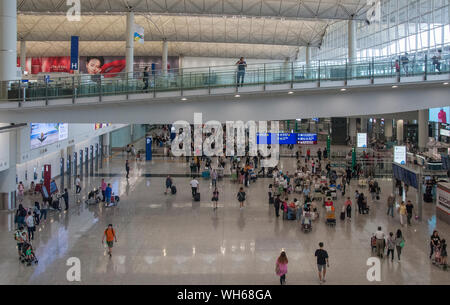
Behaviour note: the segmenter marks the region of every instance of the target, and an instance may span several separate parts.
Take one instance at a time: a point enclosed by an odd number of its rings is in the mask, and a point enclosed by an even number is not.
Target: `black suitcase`
[[[200,201],[200,193],[197,192],[194,197],[194,201]]]
[[[172,185],[171,188],[171,194],[176,194],[177,191],[176,186]]]
[[[341,212],[340,217],[341,220],[345,220],[345,212]]]

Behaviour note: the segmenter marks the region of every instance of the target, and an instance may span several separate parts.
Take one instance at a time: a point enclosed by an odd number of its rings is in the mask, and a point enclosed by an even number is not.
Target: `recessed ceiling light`
[[[288,94],[293,94],[295,92],[289,91]]]
[[[235,97],[238,98],[241,96],[237,94],[236,93]]]
[[[339,90],[343,92],[347,90],[346,88],[342,88],[342,89]]]
[[[393,88],[397,88],[399,87],[395,85],[393,86],[391,87]]]
[[[443,85],[448,85],[449,83],[448,82],[444,82]]]
[[[183,101],[186,101],[188,99],[184,97],[180,99]]]

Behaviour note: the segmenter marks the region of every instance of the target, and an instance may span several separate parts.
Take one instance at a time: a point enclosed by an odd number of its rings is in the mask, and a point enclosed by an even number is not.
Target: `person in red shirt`
[[[446,113],[443,109],[442,107],[438,114],[438,122],[441,123],[447,123],[446,114]]]

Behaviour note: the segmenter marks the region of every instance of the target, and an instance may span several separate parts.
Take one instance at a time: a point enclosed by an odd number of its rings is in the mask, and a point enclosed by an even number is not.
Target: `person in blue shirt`
[[[106,202],[109,206],[111,202],[112,190],[111,186],[112,185],[108,184],[105,191]]]
[[[172,180],[170,176],[167,176],[165,184],[166,186],[165,194],[167,194],[168,190],[170,190],[172,186]]]
[[[244,59],[244,57],[241,57],[236,63],[237,67],[238,65],[237,80],[237,86],[238,88],[240,84],[241,88],[243,85],[245,73],[245,70],[247,66],[246,62]]]

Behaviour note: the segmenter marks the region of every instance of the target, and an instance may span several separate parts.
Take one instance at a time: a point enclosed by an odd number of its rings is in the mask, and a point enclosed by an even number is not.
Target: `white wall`
[[[3,132],[5,133],[0,133],[0,148],[1,146],[0,153],[0,171],[6,170],[9,168],[10,156],[9,154],[10,150],[10,133],[8,132]],[[2,127],[10,125],[11,124],[0,124],[0,127]]]
[[[30,149],[30,125],[24,128],[19,131],[18,142],[17,169],[18,181],[22,181],[27,189],[32,180],[35,167],[38,177],[36,181],[41,180],[41,170],[44,164],[50,164],[52,168],[52,178],[58,176],[60,173],[59,161],[62,156],[67,162],[67,147],[74,146],[74,152],[78,152],[86,147],[99,143],[99,136],[125,126],[128,124],[116,124],[96,130],[94,128],[94,124],[69,124],[69,134],[67,139],[40,148]],[[27,172],[27,180],[25,180],[25,172]],[[90,157],[90,152],[88,156]]]
[[[209,66],[223,66],[234,65],[240,58],[226,58],[204,57],[183,57],[182,62],[182,68],[208,67]],[[248,65],[252,64],[267,63],[281,63],[284,61],[282,60],[256,59],[250,59],[244,58]]]

